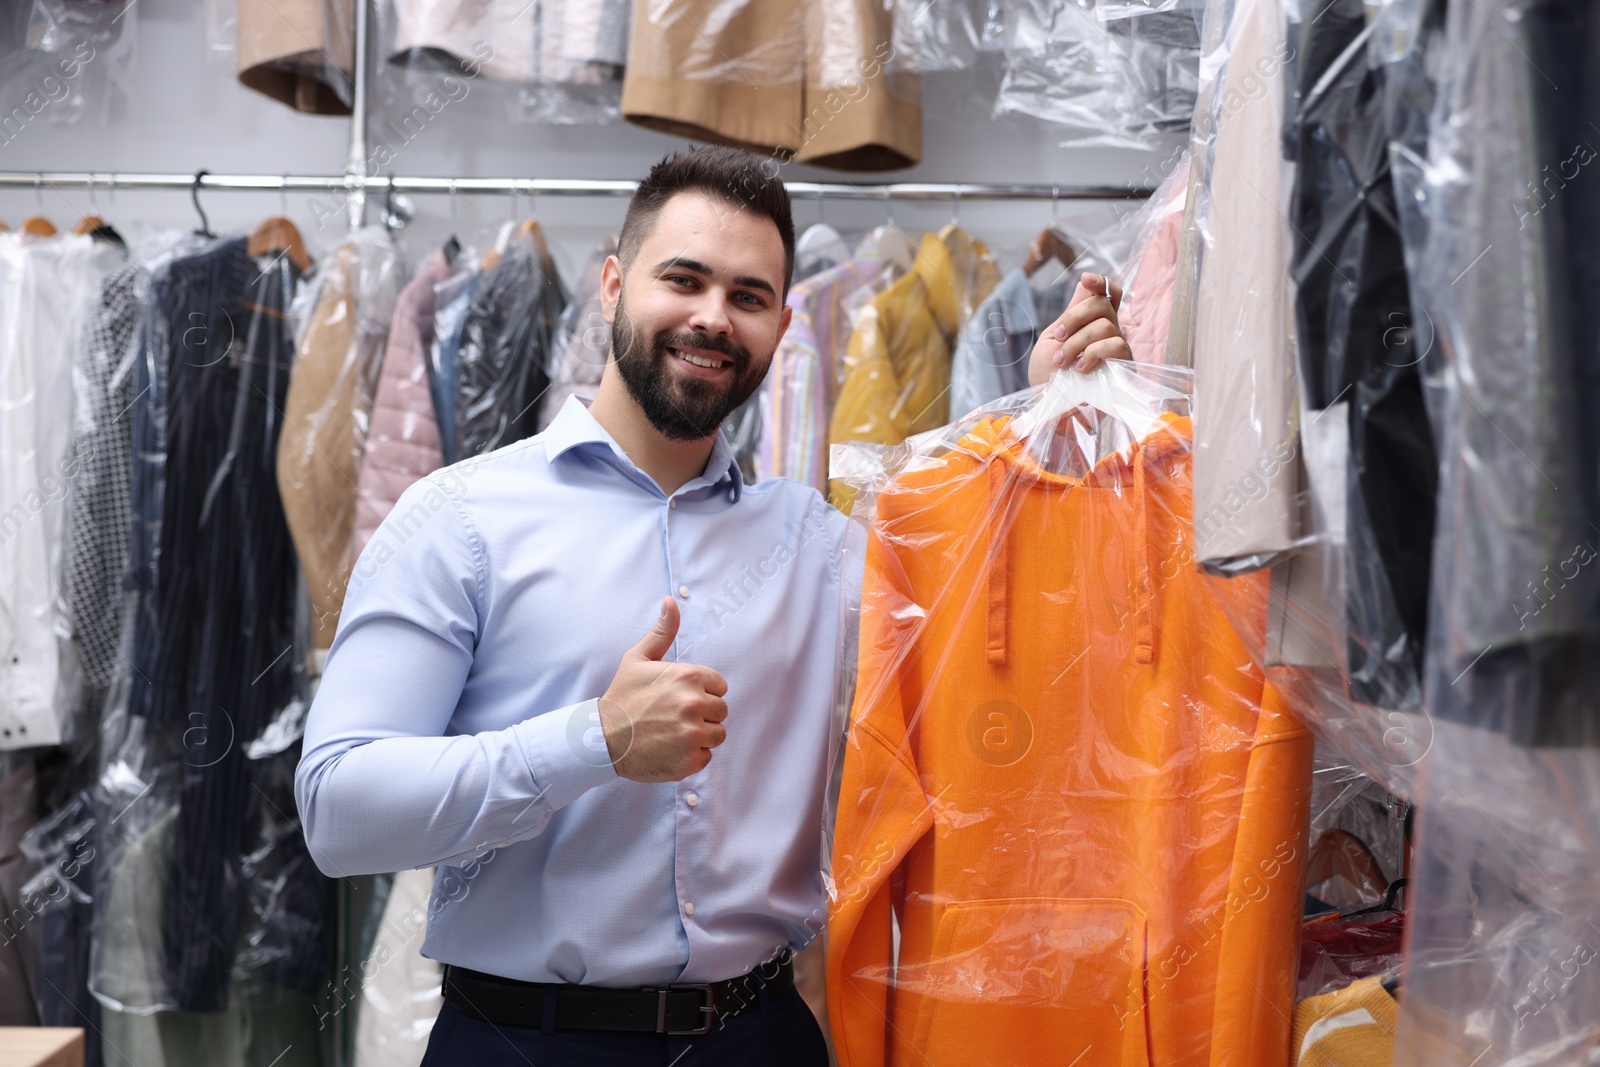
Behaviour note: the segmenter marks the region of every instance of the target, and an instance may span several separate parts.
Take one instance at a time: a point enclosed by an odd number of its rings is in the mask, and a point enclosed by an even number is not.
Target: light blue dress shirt
[[[743,974],[784,947],[806,946],[823,924],[824,794],[840,730],[841,627],[849,624],[840,563],[848,522],[814,489],[782,478],[746,485],[720,434],[704,473],[668,497],[622,451],[575,396],[542,434],[436,472],[407,490],[362,553],[352,575],[335,639],[306,726],[296,794],[311,854],[325,874],[342,876],[438,865],[423,953],[437,960],[520,980],[626,986],[721,980]],[[596,708],[622,657],[654,624],[665,594],[676,597],[683,621],[669,659],[711,666],[728,679],[726,737],[706,769],[680,782],[650,785],[618,778],[609,759]]]

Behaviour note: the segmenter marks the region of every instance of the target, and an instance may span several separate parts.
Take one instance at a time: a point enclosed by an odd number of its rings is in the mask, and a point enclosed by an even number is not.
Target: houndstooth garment
[[[69,514],[66,598],[88,689],[104,690],[110,684],[117,661],[122,599],[120,591],[129,548],[131,431],[136,341],[147,271],[131,265],[106,276],[74,365],[74,455],[82,465],[74,482]]]

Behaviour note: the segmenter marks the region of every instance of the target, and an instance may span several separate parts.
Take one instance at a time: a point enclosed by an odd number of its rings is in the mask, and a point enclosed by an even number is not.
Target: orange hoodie
[[[1189,420],[1171,418],[1126,454],[1107,457],[1081,479],[1043,471],[1010,436],[1007,419],[985,419],[946,457],[901,474],[878,499],[866,561],[858,683],[835,830],[827,956],[830,1016],[840,1067],[929,1064],[1077,1067],[1281,1067],[1288,1062],[1313,740],[1266,683],[1193,567]]]

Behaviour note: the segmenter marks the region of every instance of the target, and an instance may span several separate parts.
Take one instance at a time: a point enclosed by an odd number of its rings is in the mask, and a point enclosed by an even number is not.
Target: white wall
[[[237,84],[232,68],[205,62],[204,4],[196,0],[138,0],[129,15],[136,47],[128,100],[109,124],[89,115],[75,125],[52,125],[48,111],[0,147],[0,170],[193,171],[203,167],[217,173],[340,173],[347,151],[348,119],[301,115]],[[1150,184],[1171,149],[1156,152],[1058,147],[1063,130],[1026,120],[995,121],[988,116],[996,83],[994,72],[929,75],[924,90],[924,161],[915,168],[890,175],[846,176],[852,180]],[[490,90],[449,106],[408,145],[395,139],[395,173],[432,176],[634,178],[681,141],[622,123],[600,127],[523,126],[502,119]],[[286,213],[300,225],[315,253],[337,241],[339,220],[307,196],[213,191],[202,195],[214,229],[246,231],[266,215]],[[535,211],[553,237],[558,258],[570,278],[598,235],[619,225],[623,200],[547,198],[521,208]],[[966,202],[959,207],[960,222],[990,244],[1006,267],[1019,261],[1029,240],[1052,217],[1049,203],[993,204]],[[123,190],[112,200],[101,190],[97,207],[113,224],[135,220],[191,228],[195,221],[186,192]],[[511,214],[510,197],[461,197],[457,208],[464,240],[484,246],[493,227]],[[801,227],[821,217],[841,228],[864,229],[883,221],[882,204],[799,202],[795,213]],[[413,257],[449,233],[449,197],[417,196],[418,218],[403,233]],[[42,211],[64,229],[89,209],[86,191],[44,191]],[[952,217],[947,204],[899,204],[893,208],[894,222],[903,229],[938,227]],[[0,190],[0,218],[13,226],[40,210],[40,197],[26,190]],[[1060,218],[1127,212],[1128,206],[1061,204]],[[782,173],[790,180],[841,180],[839,173],[790,164]],[[7,96],[27,90],[11,78]]]

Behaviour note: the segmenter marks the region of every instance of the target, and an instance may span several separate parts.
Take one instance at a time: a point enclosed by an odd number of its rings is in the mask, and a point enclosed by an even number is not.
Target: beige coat
[[[895,51],[891,14],[873,0],[652,0],[636,0],[621,107],[625,118],[639,125],[694,140],[731,145],[802,162],[851,171],[880,171],[913,166],[921,157],[920,81]]]

